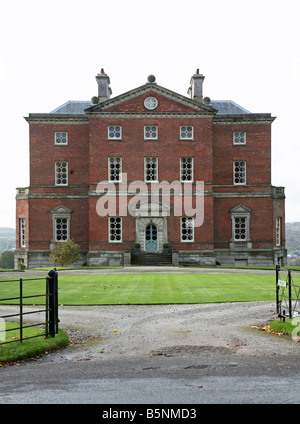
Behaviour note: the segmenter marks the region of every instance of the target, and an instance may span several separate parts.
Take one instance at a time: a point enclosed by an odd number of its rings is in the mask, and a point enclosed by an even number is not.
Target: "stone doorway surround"
[[[167,218],[170,214],[170,206],[166,203],[156,200],[150,201],[146,200],[138,202],[132,210],[131,213],[133,213],[135,217],[135,242],[140,244],[141,251],[145,253],[145,235],[146,227],[150,224],[154,224],[157,228],[157,251],[161,253],[163,249],[163,244],[168,242]]]

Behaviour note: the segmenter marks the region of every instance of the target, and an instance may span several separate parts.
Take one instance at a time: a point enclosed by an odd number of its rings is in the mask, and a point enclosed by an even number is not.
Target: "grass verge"
[[[55,350],[69,345],[69,336],[61,330],[59,330],[58,334],[54,337],[45,338],[45,336],[37,337],[20,342],[8,343],[0,346],[0,364],[18,361],[36,357],[47,352]],[[29,337],[34,336],[45,331],[37,327],[23,328],[23,337]],[[8,341],[19,338],[19,330],[6,332],[6,341]],[[6,329],[17,327],[20,325],[15,323],[6,323]]]
[[[284,322],[280,320],[276,320],[269,323],[270,330],[292,336],[293,331],[300,325],[298,320],[294,321],[293,319],[286,319],[285,322]],[[296,335],[294,336],[298,336],[298,331]],[[299,329],[300,331],[300,326]]]

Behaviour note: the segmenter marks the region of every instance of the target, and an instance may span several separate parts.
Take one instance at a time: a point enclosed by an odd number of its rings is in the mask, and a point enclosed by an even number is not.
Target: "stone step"
[[[132,254],[131,257],[131,264],[133,265],[158,266],[168,265],[172,265],[172,254],[170,253],[143,253],[139,254]]]

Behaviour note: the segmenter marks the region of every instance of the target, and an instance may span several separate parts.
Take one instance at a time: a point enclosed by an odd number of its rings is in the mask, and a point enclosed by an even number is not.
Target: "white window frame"
[[[108,181],[115,183],[119,183],[122,182],[122,157],[118,156],[112,156],[108,157]],[[112,164],[111,160],[117,161],[115,160],[119,159],[120,161],[120,165],[119,178],[118,180],[112,179],[111,170],[111,169],[110,165]],[[116,165],[115,161],[114,164],[115,165]]]
[[[56,216],[54,219],[54,236],[55,242],[65,242],[69,240],[70,238],[70,220],[68,217],[64,216],[58,217],[60,216]],[[63,235],[64,239],[58,239],[58,220],[62,220],[66,221],[62,224],[66,224],[66,229],[67,233],[66,236],[64,236]],[[64,228],[63,230],[65,230]]]
[[[122,243],[122,217],[114,216],[116,217],[109,217],[108,220],[108,239],[110,243]],[[112,228],[111,225],[113,224],[112,220],[116,220],[119,219],[120,227],[120,240],[112,240],[111,236],[112,236],[111,232]]]
[[[158,126],[156,125],[145,125],[144,128],[144,140],[158,140]],[[147,137],[146,134],[147,133],[146,128],[147,128],[150,127],[151,129],[151,127],[156,129],[155,132],[156,130],[156,134],[155,136],[151,136]],[[152,132],[152,129],[149,131]]]
[[[277,247],[281,246],[281,226],[282,218],[280,217],[276,217],[276,225],[275,223],[276,227],[275,229],[276,231],[276,245]]]
[[[246,132],[244,131],[237,131],[233,132],[233,145],[246,145]],[[243,139],[245,140],[242,142],[236,140],[240,140]],[[241,135],[242,133],[243,135],[243,136]]]
[[[55,164],[55,185],[58,186],[68,186],[68,162],[63,160],[59,161],[56,161]],[[62,173],[62,172],[58,170],[58,164],[61,164],[60,168],[64,167],[63,166],[62,164],[65,164],[66,164],[64,168],[66,168],[66,183],[58,183],[58,178],[60,179],[64,179],[58,175]]]
[[[54,144],[57,146],[68,146],[68,132],[66,131],[61,131],[59,132],[55,132],[54,135]],[[65,138],[66,140],[66,142],[60,142],[58,141],[59,139],[61,140]],[[62,135],[65,134],[65,137]]]
[[[194,242],[194,232],[195,228],[194,221],[194,217],[181,217],[180,222],[180,236],[181,242],[186,243],[190,243]],[[192,230],[192,239],[188,240],[183,239],[183,230],[185,230],[185,228],[183,228],[183,226],[186,221],[187,220],[189,221],[187,222],[192,224],[189,224],[188,223],[188,228],[191,228]]]
[[[242,215],[244,216],[233,216],[233,240],[236,242],[247,242],[249,238],[249,233],[248,216]],[[245,227],[244,230],[244,238],[241,238],[241,233],[239,233],[239,238],[237,238],[236,227],[237,223],[236,222],[237,219],[241,221],[242,220],[244,221],[238,225],[243,225],[243,223]],[[241,229],[243,228],[239,228],[239,231],[243,230]]]
[[[194,158],[190,156],[184,156],[180,158],[180,182],[187,183],[193,183],[194,179]],[[188,158],[192,160],[191,162],[192,166],[191,180],[184,180],[183,177],[183,167],[182,169],[183,163],[183,159],[188,159]]]
[[[19,219],[20,231],[20,247],[25,248],[26,244],[26,222],[25,218],[21,218]]]
[[[156,182],[160,181],[158,179],[158,157],[156,157],[148,156],[144,158],[144,181],[147,183]],[[155,174],[156,178],[151,180],[147,180],[147,172],[146,165],[147,159],[153,160],[154,158],[156,161],[156,172]]]
[[[117,140],[121,141],[122,139],[122,126],[120,125],[108,125],[108,140]],[[119,127],[120,136],[116,136],[115,133],[117,132],[116,127]],[[113,128],[113,130],[110,129]],[[110,134],[113,133],[113,135]]]
[[[247,183],[247,165],[245,160],[234,160],[233,163],[233,184],[236,186],[246,185]],[[241,172],[240,170],[237,174],[235,169],[237,166],[242,167],[241,162],[245,163],[244,164],[245,172],[244,170],[245,175],[243,178],[241,175],[240,176]],[[235,182],[236,178],[240,178],[238,179],[244,178],[244,181],[240,182]],[[236,164],[239,163],[239,165]]]
[[[180,140],[187,141],[193,141],[194,139],[194,126],[192,125],[181,125],[180,128]],[[183,132],[183,128],[189,128],[187,127],[191,127],[191,136],[189,137],[184,137],[182,136]],[[186,129],[185,131],[186,135],[188,132]]]

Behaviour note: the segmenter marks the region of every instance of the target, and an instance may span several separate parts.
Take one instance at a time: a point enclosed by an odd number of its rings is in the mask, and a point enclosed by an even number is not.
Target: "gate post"
[[[280,265],[276,265],[276,312],[278,315],[279,311],[279,290],[278,283],[279,277]]]
[[[55,335],[58,331],[58,302],[57,295],[58,277],[57,273],[58,274],[56,270],[51,270],[48,272],[49,280],[49,332],[50,336],[55,337]]]
[[[292,281],[291,274],[291,270],[288,270],[288,278],[289,294],[289,318],[292,319],[292,300],[291,285]]]

